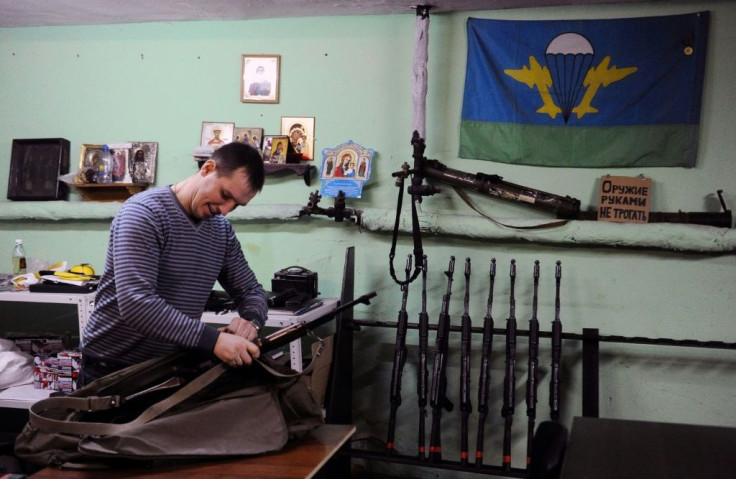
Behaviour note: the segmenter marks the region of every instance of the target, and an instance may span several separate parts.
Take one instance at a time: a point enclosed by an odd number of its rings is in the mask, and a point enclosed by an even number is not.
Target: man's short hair
[[[245,169],[250,185],[253,190],[258,192],[262,190],[265,180],[264,167],[262,158],[258,150],[244,143],[238,142],[234,142],[221,146],[212,153],[211,158],[216,161],[218,174],[230,176],[238,169]]]

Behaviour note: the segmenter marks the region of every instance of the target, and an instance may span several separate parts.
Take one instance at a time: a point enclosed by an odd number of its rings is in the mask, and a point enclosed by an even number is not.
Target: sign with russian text
[[[612,176],[603,176],[600,181],[600,189],[598,207],[598,221],[603,221],[623,223],[648,223],[649,215],[651,199],[651,179],[640,177]]]

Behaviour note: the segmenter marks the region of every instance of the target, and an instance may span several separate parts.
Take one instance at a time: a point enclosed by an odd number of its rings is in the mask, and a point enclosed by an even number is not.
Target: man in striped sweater
[[[86,383],[129,365],[181,349],[210,353],[234,367],[249,364],[260,352],[252,342],[265,322],[267,315],[266,294],[247,262],[231,225],[224,216],[239,206],[246,206],[262,188],[264,181],[263,163],[258,151],[242,143],[230,143],[216,150],[191,177],[169,186],[150,189],[135,195],[124,203],[112,223],[104,271],[96,295],[95,308],[83,333],[82,384]],[[218,330],[199,321],[216,280],[234,300],[240,317],[233,320],[226,330]]]

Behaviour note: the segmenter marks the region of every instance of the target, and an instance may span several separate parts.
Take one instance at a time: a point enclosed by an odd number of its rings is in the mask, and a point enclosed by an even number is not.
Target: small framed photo
[[[289,141],[288,137],[285,135],[267,135],[264,137],[263,148],[263,158],[265,162],[281,164],[286,163]]]
[[[264,128],[254,127],[236,127],[234,131],[234,142],[241,142],[249,145],[261,151]]]
[[[132,146],[130,150],[130,155],[128,163],[128,169],[132,182],[136,184],[153,184],[155,179],[157,152],[158,142],[139,142],[131,142]]]
[[[100,161],[101,155],[103,151],[104,145],[100,144],[82,144],[80,156],[78,176],[79,182],[84,183],[95,183]]]
[[[98,166],[99,160],[99,153],[103,151],[104,145],[100,144],[82,144],[80,157],[79,168],[80,171],[87,168],[92,168],[96,171]]]
[[[132,179],[127,166],[129,164],[130,152],[132,147],[132,143],[109,143],[108,145],[112,158],[112,181],[115,183],[132,183]]]
[[[216,149],[223,145],[233,141],[233,137],[235,125],[234,123],[220,122],[202,122],[201,139],[200,146],[208,146]]]
[[[301,155],[303,160],[314,160],[314,133],[315,117],[281,117],[281,135],[287,135],[294,150],[297,154]]]
[[[243,54],[242,59],[241,82],[241,102],[260,103],[279,103],[280,66],[280,55],[250,54]]]

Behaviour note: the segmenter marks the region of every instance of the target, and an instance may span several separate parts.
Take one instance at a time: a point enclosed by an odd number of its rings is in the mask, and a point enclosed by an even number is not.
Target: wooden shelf
[[[272,163],[264,163],[264,170],[267,175],[274,174],[286,171],[290,171],[298,176],[302,176],[307,186],[311,186],[311,176],[313,171],[316,171],[316,166],[310,164],[296,163],[284,163],[280,164]]]
[[[117,183],[111,184],[76,184],[70,185],[77,189],[84,201],[124,201],[133,195],[142,191],[148,188],[149,184]]]

